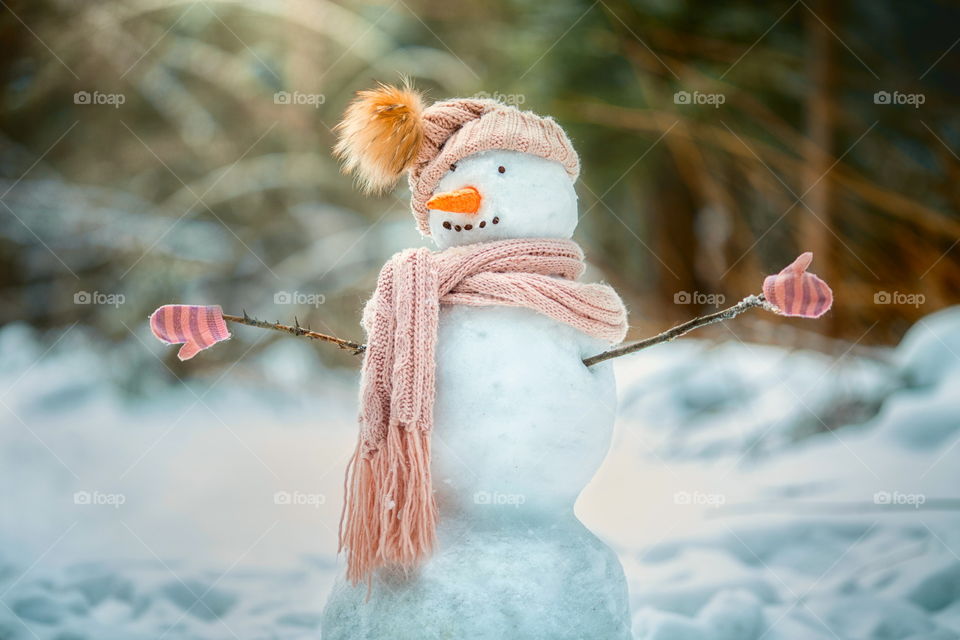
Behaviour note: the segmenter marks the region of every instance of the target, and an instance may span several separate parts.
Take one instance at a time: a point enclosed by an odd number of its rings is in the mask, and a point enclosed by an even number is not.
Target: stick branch
[[[366,348],[364,344],[309,330],[300,326],[296,318],[294,326],[285,325],[278,323],[271,323],[249,317],[245,311],[243,316],[238,316],[222,314],[225,321],[238,324],[284,332],[294,335],[335,344],[341,349],[352,351],[356,355],[362,353]]]
[[[619,346],[605,352],[586,358],[583,362],[588,367],[610,359],[630,354],[654,345],[671,341],[691,331],[704,326],[731,319],[750,309],[761,307],[766,308],[768,304],[762,294],[748,296],[736,304],[726,309],[707,315],[694,318],[654,336],[626,345]]]
[[[750,295],[729,308],[707,315],[694,318],[654,336],[626,345],[622,345],[602,353],[583,359],[584,364],[589,367],[604,361],[633,353],[651,346],[671,341],[701,327],[731,319],[750,309],[757,308],[769,308],[764,295]],[[293,335],[331,343],[342,349],[352,351],[355,356],[365,352],[366,345],[356,342],[317,332],[301,327],[295,317],[295,325],[291,326],[263,321],[250,317],[244,312],[243,317],[223,314],[224,320],[233,323],[288,333]]]

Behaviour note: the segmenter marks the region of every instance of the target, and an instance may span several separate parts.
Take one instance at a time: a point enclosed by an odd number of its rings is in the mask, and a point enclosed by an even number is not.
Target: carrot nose
[[[427,209],[439,210],[456,213],[476,214],[480,208],[481,197],[477,189],[473,187],[467,187],[453,191],[439,193],[432,196],[427,203]]]

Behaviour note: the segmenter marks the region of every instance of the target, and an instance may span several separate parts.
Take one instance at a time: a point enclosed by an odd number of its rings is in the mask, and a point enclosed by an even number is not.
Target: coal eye
[[[450,171],[455,171],[457,167],[457,166],[455,163],[450,165]]]
[[[498,172],[502,174],[506,172],[506,168],[503,166],[499,166],[498,168]]]

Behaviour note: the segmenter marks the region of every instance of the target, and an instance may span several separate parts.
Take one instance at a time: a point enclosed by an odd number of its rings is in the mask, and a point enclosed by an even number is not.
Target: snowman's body
[[[615,380],[609,364],[586,368],[581,359],[603,350],[605,344],[562,323],[526,308],[443,306],[436,350],[437,369],[431,471],[439,512],[436,552],[414,571],[381,570],[375,574],[369,596],[367,586],[338,581],[324,611],[323,640],[370,639],[412,640],[447,639],[563,639],[618,640],[630,638],[628,595],[623,571],[615,554],[580,523],[572,511],[577,497],[600,465],[610,445],[616,406]],[[576,223],[576,197],[568,180],[556,163],[513,152],[489,152],[469,157],[440,183],[440,189],[475,183],[487,197],[473,219],[440,211],[430,225],[441,248],[464,242],[475,230],[477,241],[514,237],[569,237]],[[516,187],[496,191],[482,179],[506,164],[518,174]],[[538,193],[553,193],[552,203],[523,202]],[[474,220],[471,232],[445,229],[443,221],[467,225]],[[516,209],[505,206],[511,195]]]

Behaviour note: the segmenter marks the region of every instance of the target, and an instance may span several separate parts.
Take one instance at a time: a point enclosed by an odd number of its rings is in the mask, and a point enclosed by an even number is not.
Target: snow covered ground
[[[630,582],[636,639],[681,640],[959,638],[960,626],[960,308],[926,317],[884,362],[848,354],[840,359],[730,341],[719,346],[691,340],[658,347],[619,362],[620,419],[612,453],[577,505],[580,518],[618,551]],[[150,402],[124,400],[106,381],[130,364],[75,328],[46,353],[29,328],[8,325],[0,336],[0,639],[117,640],[200,638],[318,638],[319,613],[339,564],[335,552],[343,467],[354,445],[354,377],[317,368],[313,345],[287,338],[215,377],[149,393]],[[165,347],[149,339],[144,322],[141,348],[159,354]],[[236,332],[240,341],[254,340],[252,330]]]

